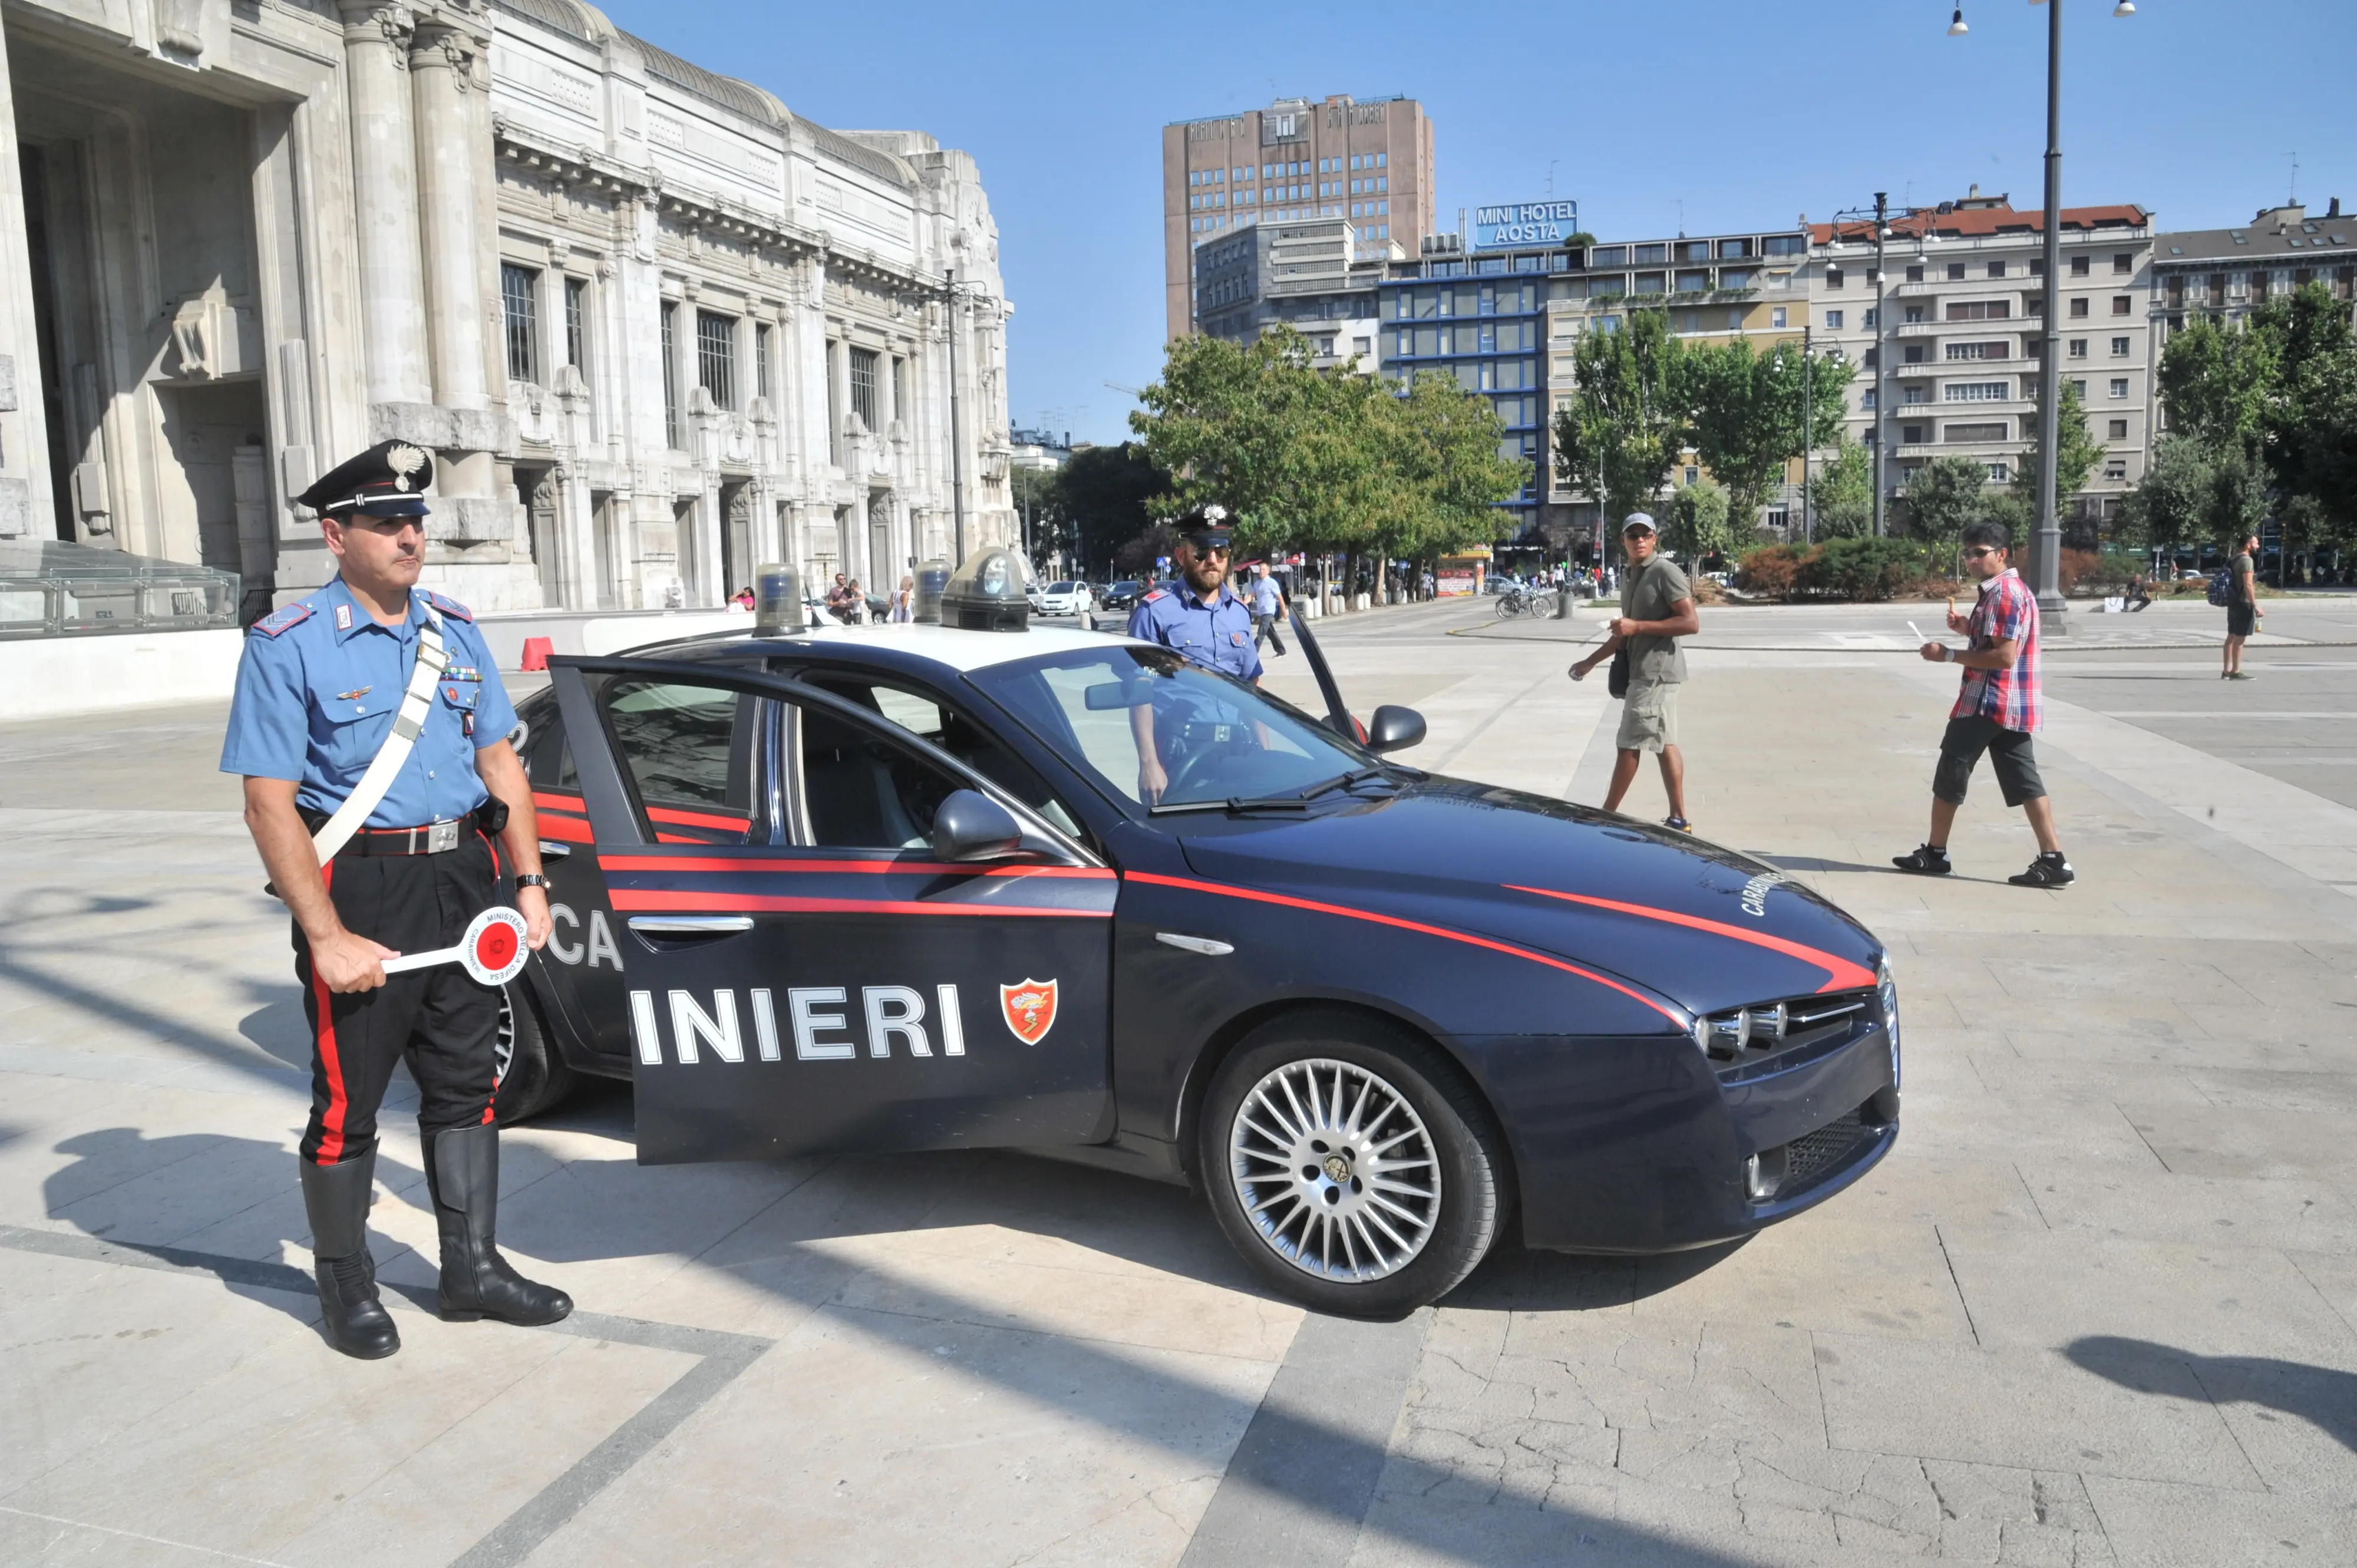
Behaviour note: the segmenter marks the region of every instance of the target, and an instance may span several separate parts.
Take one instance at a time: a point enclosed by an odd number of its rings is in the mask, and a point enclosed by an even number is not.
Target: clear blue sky
[[[1952,0],[1662,0],[1631,3],[1275,6],[1211,0],[1178,11],[1127,5],[908,3],[893,7],[619,0],[605,7],[617,24],[710,68],[752,80],[823,124],[923,129],[977,157],[1002,235],[1002,266],[1017,311],[1009,333],[1014,421],[1071,429],[1078,439],[1120,440],[1132,400],[1103,383],[1141,386],[1158,374],[1163,336],[1158,138],[1164,124],[1258,107],[1279,94],[1418,97],[1435,120],[1443,227],[1461,206],[1538,197],[1547,187],[1580,201],[1584,224],[1603,238],[1772,227],[1869,202],[1876,189],[1929,204],[1976,183],[2033,209],[2041,199],[2045,10],[2018,0],[1966,0],[1967,38],[1946,37]],[[2357,209],[2357,6],[2349,0],[2143,0],[2135,17],[2113,19],[2110,0],[2066,0],[2063,142],[2065,203],[2141,202],[2171,229],[2237,223],[2289,191],[2297,151],[2298,193],[2319,211],[2334,194]]]

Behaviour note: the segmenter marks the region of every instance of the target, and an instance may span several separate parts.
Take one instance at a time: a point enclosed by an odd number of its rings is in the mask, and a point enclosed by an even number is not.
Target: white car
[[[1090,584],[1077,580],[1050,583],[1041,591],[1038,602],[1038,612],[1046,616],[1076,616],[1093,608],[1094,597]]]

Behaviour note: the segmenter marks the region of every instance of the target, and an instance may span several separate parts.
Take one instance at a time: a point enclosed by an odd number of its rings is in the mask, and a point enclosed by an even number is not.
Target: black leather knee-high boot
[[[301,1185],[313,1239],[316,1274],[328,1340],[336,1349],[357,1359],[381,1359],[399,1350],[399,1333],[379,1297],[365,1231],[376,1155],[373,1150],[357,1158],[329,1166],[301,1161]]]
[[[498,1129],[493,1124],[441,1132],[425,1140],[425,1164],[441,1242],[440,1311],[447,1321],[470,1321],[486,1316],[522,1326],[553,1323],[569,1315],[574,1305],[563,1291],[521,1278],[498,1252],[495,1244],[499,1172]]]

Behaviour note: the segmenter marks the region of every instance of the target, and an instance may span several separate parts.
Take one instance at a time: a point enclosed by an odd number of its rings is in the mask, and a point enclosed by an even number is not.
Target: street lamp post
[[[1813,520],[1810,487],[1813,438],[1813,407],[1811,363],[1812,324],[1804,322],[1803,342],[1803,454],[1802,504],[1804,544],[1813,543]]]
[[[1878,538],[1884,534],[1887,495],[1888,402],[1889,338],[1887,315],[1886,245],[1889,234],[1887,192],[1875,193],[1876,295],[1875,325],[1875,405],[1873,469],[1873,532]]]
[[[2043,630],[2055,635],[2067,634],[2068,608],[2060,585],[2060,537],[2057,472],[2059,451],[2061,366],[2060,244],[2061,154],[2060,145],[2061,0],[2029,0],[2048,5],[2047,142],[2044,165],[2043,261],[2044,322],[2040,375],[2040,482],[2039,516],[2031,558],[2030,584],[2039,602]],[[2134,0],[2118,0],[2111,15],[2116,17],[2135,15]],[[1958,4],[1949,33],[1952,37],[1968,33]]]

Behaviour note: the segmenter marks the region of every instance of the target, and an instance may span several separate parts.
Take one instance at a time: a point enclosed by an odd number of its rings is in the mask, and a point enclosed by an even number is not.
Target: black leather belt
[[[504,827],[508,812],[503,803],[492,800],[463,818],[400,828],[361,828],[337,855],[365,857],[428,855],[451,852],[460,847],[469,832],[478,828],[490,835]],[[307,810],[300,814],[314,833],[328,815]]]

